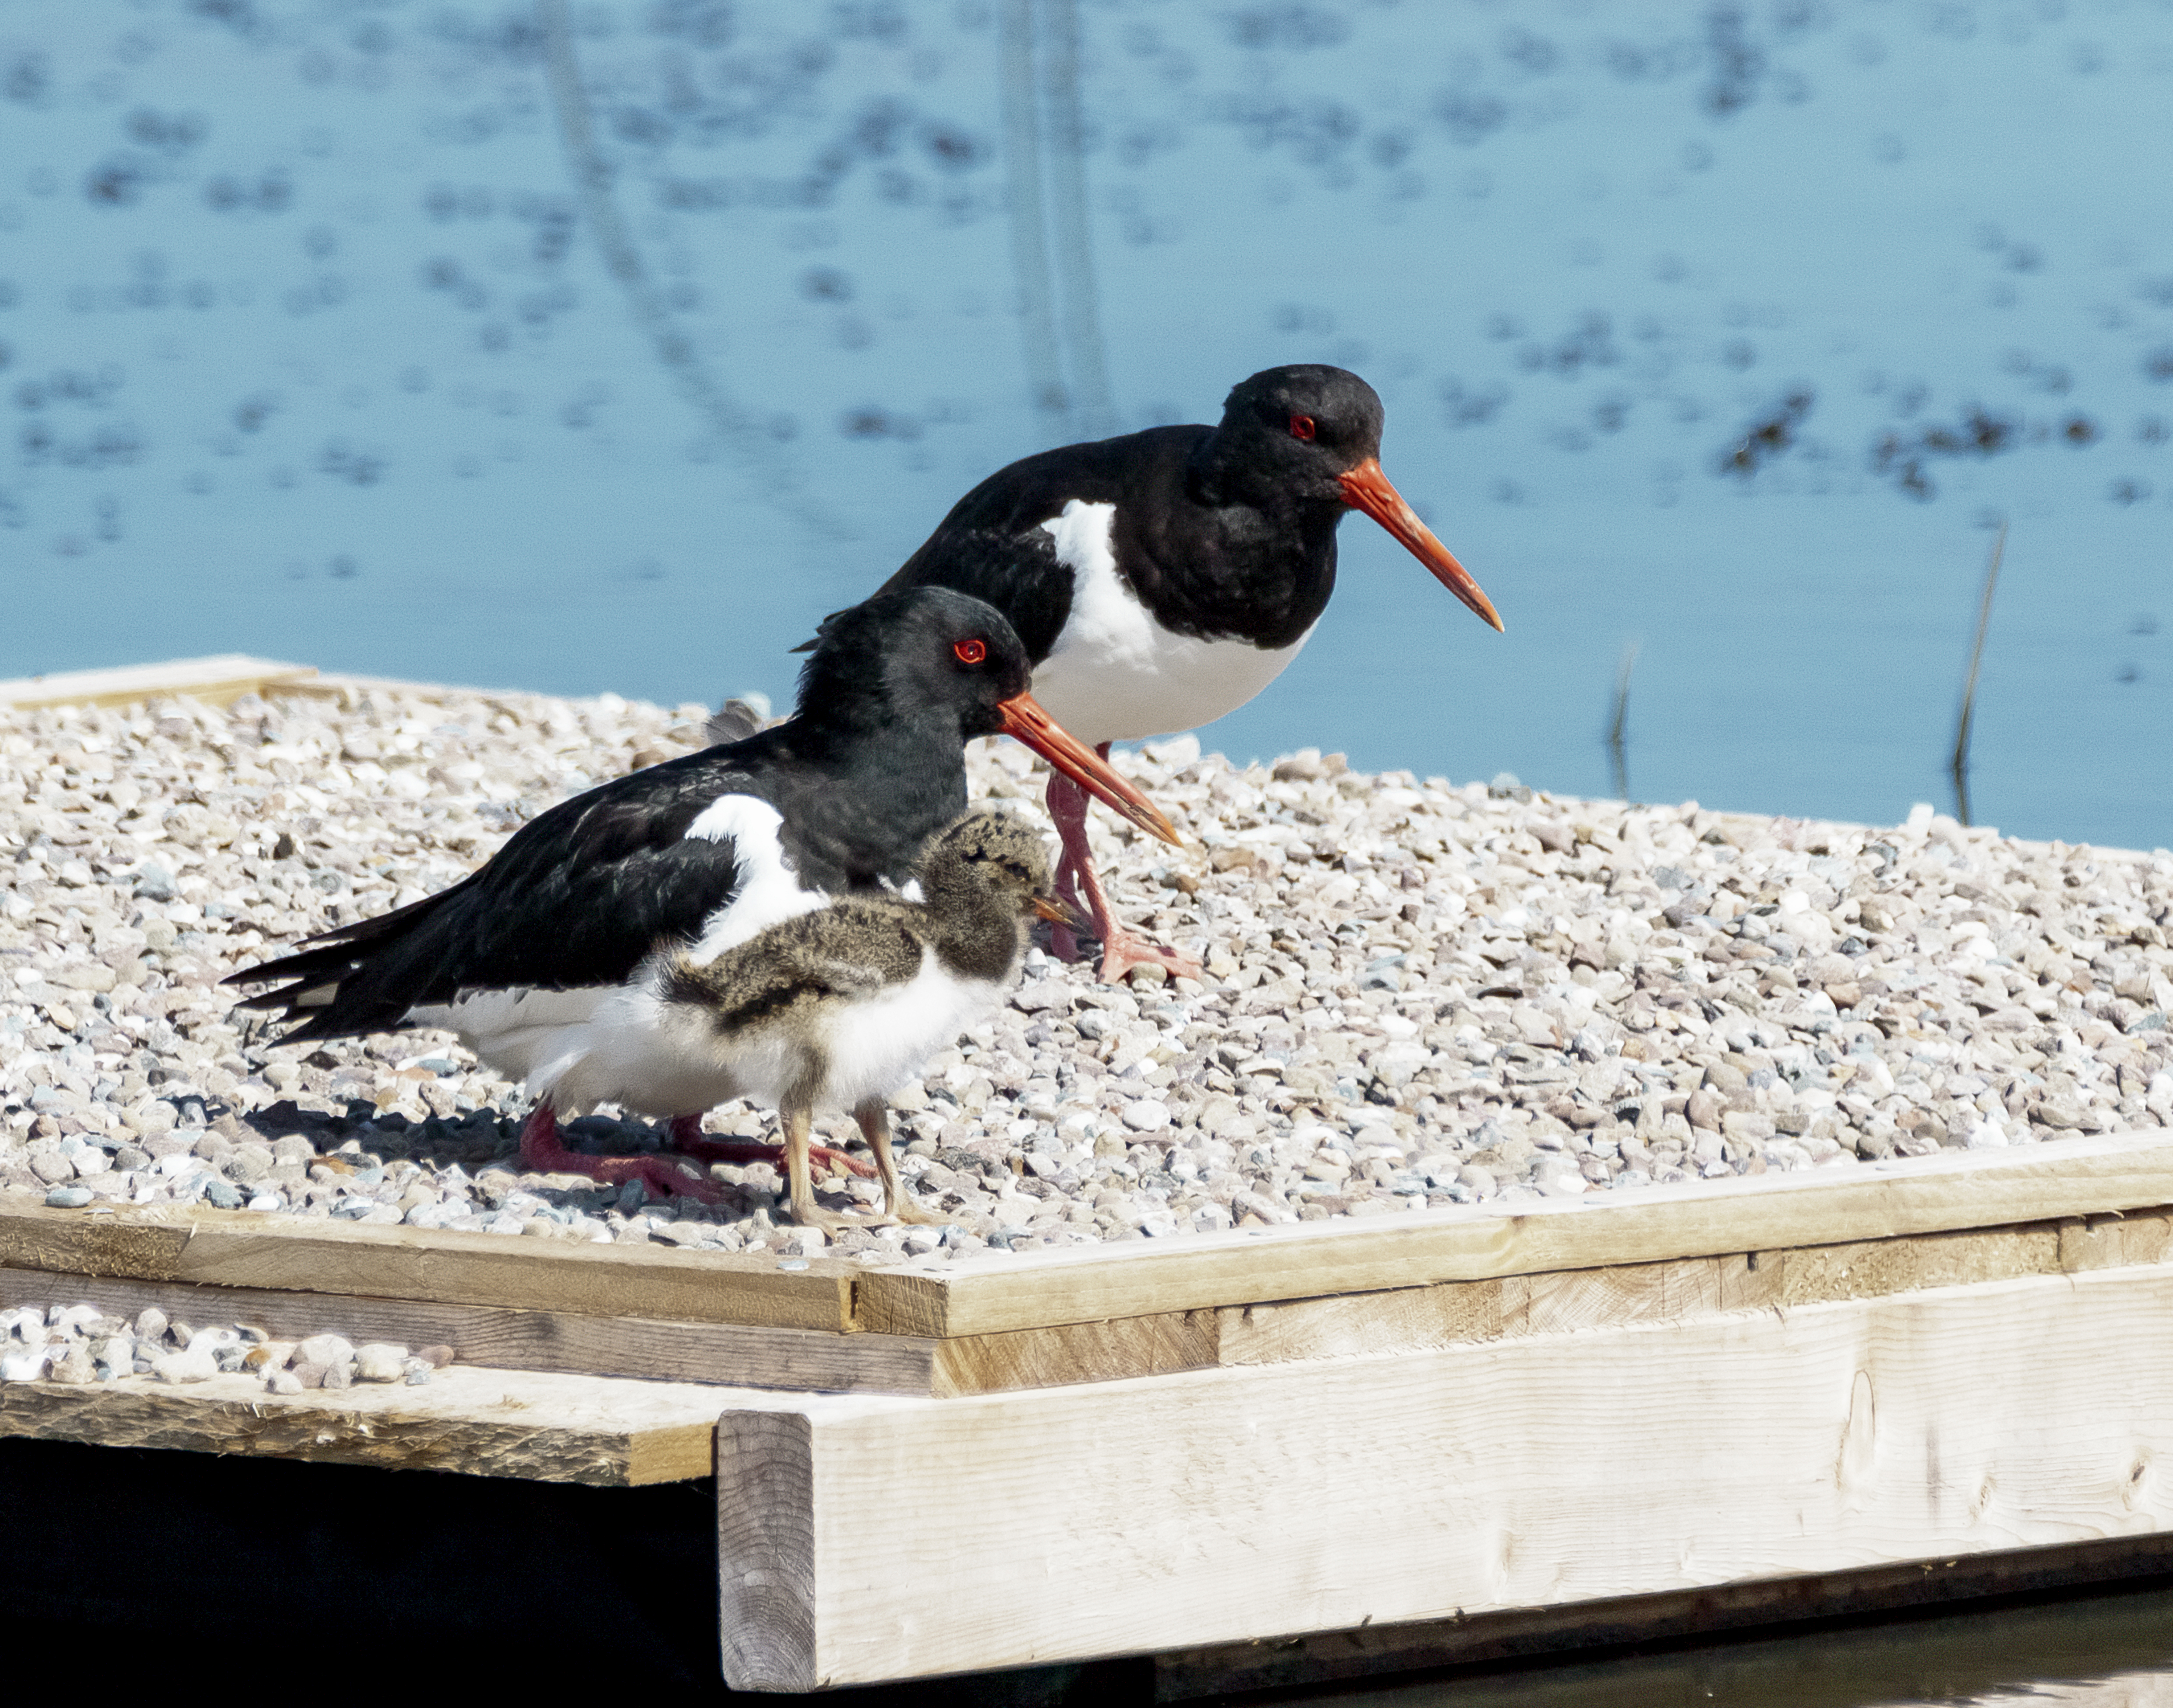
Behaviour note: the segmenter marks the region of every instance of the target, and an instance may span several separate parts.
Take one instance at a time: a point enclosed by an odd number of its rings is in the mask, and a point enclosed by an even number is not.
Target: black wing
[[[923,585],[942,585],[980,599],[997,608],[1011,622],[1036,665],[1049,656],[1068,618],[1073,594],[1070,576],[1059,572],[1051,541],[1040,525],[1060,515],[1070,499],[1116,504],[1123,495],[1124,462],[1135,441],[1157,435],[1184,434],[1188,445],[1207,428],[1176,428],[1051,450],[1007,465],[970,490],[879,591],[892,592]]]
[[[304,1022],[289,1041],[345,1037],[396,1027],[416,1005],[447,1002],[464,989],[585,989],[623,982],[661,940],[693,940],[710,913],[730,901],[742,885],[741,861],[731,842],[687,838],[687,827],[719,797],[736,793],[770,798],[772,768],[747,763],[772,741],[769,731],[731,746],[687,756],[607,784],[550,809],[521,828],[488,863],[460,883],[421,902],[323,934],[299,952],[232,974],[227,983],[285,983],[245,1002]]]

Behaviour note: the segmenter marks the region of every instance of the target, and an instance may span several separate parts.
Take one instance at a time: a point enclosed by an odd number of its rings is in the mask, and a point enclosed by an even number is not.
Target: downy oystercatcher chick
[[[1503,626],[1486,595],[1390,485],[1378,461],[1384,413],[1378,396],[1362,379],[1340,368],[1310,364],[1266,369],[1231,391],[1219,426],[1172,426],[1042,452],[1001,469],[964,496],[883,590],[940,585],[974,595],[1005,612],[1033,660],[1035,693],[1067,728],[1107,754],[1108,742],[1191,729],[1248,703],[1295,658],[1320,617],[1335,583],[1337,525],[1351,508],[1365,510],[1406,547],[1454,595],[1497,631]],[[1058,777],[1049,784],[1049,807],[1063,838],[1059,891],[1076,900],[1082,886],[1110,978],[1146,963],[1197,976],[1194,962],[1139,940],[1114,920],[1088,858],[1083,795]]]
[[[299,952],[235,973],[228,983],[280,983],[244,1003],[300,1023],[282,1041],[297,1043],[415,1026],[448,1028],[498,1072],[526,1080],[540,1101],[520,1141],[527,1166],[714,1198],[714,1190],[662,1158],[587,1158],[563,1147],[556,1119],[603,1102],[670,1120],[674,1144],[701,1159],[776,1154],[775,1147],[723,1145],[699,1138],[702,1112],[740,1093],[736,1080],[709,1060],[684,1057],[663,1024],[653,973],[663,963],[706,964],[779,920],[821,907],[833,896],[909,881],[922,844],[967,806],[963,743],[974,736],[1009,732],[1151,834],[1176,842],[1167,819],[1092,752],[1052,722],[1027,693],[1029,660],[1011,626],[985,603],[946,589],[885,592],[825,622],[801,676],[796,714],[775,727],[613,780],[551,808],[518,831],[492,859],[463,881],[419,902],[321,935]]]
[[[1039,833],[1008,813],[983,809],[960,818],[929,843],[919,866],[922,898],[849,897],[772,925],[754,938],[706,962],[682,954],[655,973],[666,1028],[683,1061],[704,1064],[747,1096],[778,1108],[784,1133],[792,1214],[802,1225],[843,1226],[849,1220],[817,1206],[812,1189],[808,1137],[811,1116],[818,1107],[850,1109],[874,1155],[889,1220],[939,1224],[906,1193],[892,1158],[886,1098],[921,1072],[930,1057],[993,1009],[1017,971],[1034,917],[1085,924],[1049,892],[1049,863]]]

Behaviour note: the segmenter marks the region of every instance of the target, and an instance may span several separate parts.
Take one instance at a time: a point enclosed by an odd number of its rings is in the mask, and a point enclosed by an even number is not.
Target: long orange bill
[[[1133,823],[1173,846],[1182,846],[1180,838],[1166,817],[1137,789],[1113,771],[1103,759],[1057,725],[1028,693],[1022,692],[997,706],[1004,732],[1021,741],[1062,773]]]
[[[1368,514],[1417,557],[1452,593],[1499,633],[1506,630],[1494,606],[1470,574],[1426,527],[1385,477],[1376,458],[1370,458],[1339,477],[1348,503]]]
[[[1033,903],[1033,911],[1039,919],[1065,926],[1076,932],[1091,931],[1090,923],[1070,904],[1057,897],[1043,896],[1036,897]]]

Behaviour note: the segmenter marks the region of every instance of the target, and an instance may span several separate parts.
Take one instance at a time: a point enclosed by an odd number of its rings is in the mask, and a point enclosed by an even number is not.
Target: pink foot
[[[1200,980],[1203,971],[1200,962],[1157,945],[1114,924],[1104,939],[1101,975],[1105,981],[1113,982],[1124,979],[1137,967],[1158,967],[1172,979],[1181,977]]]
[[[519,1149],[525,1166],[538,1172],[581,1174],[612,1185],[639,1179],[658,1195],[680,1194],[711,1204],[722,1202],[722,1193],[713,1185],[675,1167],[668,1158],[646,1156],[596,1157],[570,1151],[560,1140],[554,1109],[547,1102],[539,1104],[522,1129]]]
[[[1061,852],[1054,884],[1060,897],[1089,916],[1103,947],[1100,976],[1112,983],[1124,978],[1136,967],[1151,966],[1161,967],[1169,978],[1202,978],[1200,962],[1173,951],[1156,946],[1117,923],[1092,864],[1086,830],[1088,795],[1077,785],[1062,776],[1052,776],[1047,792],[1048,807],[1060,832]],[[1051,924],[1050,947],[1060,960],[1083,960],[1076,934],[1061,925]],[[1110,745],[1103,742],[1097,750],[1106,761]]]
[[[782,1172],[785,1166],[784,1146],[756,1140],[729,1140],[712,1139],[702,1133],[699,1115],[673,1117],[669,1127],[675,1150],[701,1162],[726,1161],[736,1162],[764,1161],[773,1163]],[[822,1145],[810,1145],[810,1161],[863,1177],[874,1177],[876,1168],[839,1149]]]

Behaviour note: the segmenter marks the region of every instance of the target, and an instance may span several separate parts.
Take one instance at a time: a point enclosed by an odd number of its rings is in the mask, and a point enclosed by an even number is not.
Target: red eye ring
[[[1291,436],[1301,440],[1312,440],[1316,437],[1317,427],[1313,418],[1302,414],[1293,414],[1289,418],[1288,429]]]
[[[973,665],[982,663],[987,656],[987,646],[981,638],[973,638],[955,642],[953,648],[954,655],[962,664]]]

